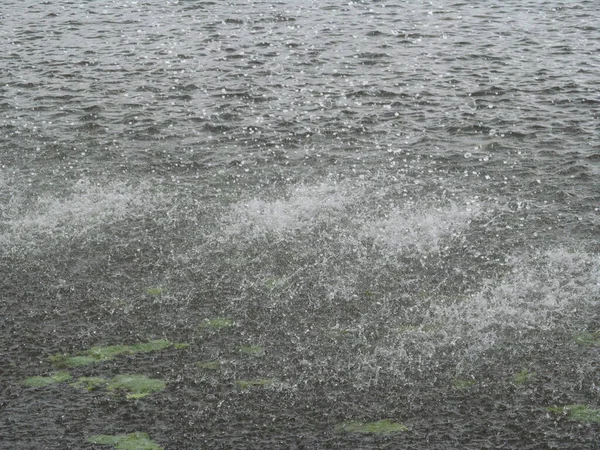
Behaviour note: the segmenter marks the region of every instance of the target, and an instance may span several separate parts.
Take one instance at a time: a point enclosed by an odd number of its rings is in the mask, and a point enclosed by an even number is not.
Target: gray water
[[[600,161],[600,10],[594,1],[230,1],[182,1],[42,2],[5,0],[0,8],[0,296],[2,311],[0,359],[6,381],[0,401],[2,448],[94,448],[90,435],[145,432],[163,448],[596,448],[600,411],[590,423],[550,412],[547,407],[580,404],[599,410],[598,348]],[[189,343],[188,349],[132,356],[70,370],[72,378],[136,372],[164,380],[168,389],[139,400],[117,400],[105,391],[82,392],[67,382],[38,389],[22,386],[27,377],[54,373],[48,357],[56,353],[75,354],[93,346],[142,343],[154,338]],[[341,423],[384,420],[404,423],[410,431],[384,435],[339,432]],[[215,317],[230,317],[234,327],[208,333],[198,326]],[[248,391],[235,384],[241,379],[272,379],[272,383]],[[239,354],[240,345],[264,347],[264,353],[254,359]],[[196,361],[220,361],[217,372],[201,370]],[[517,373],[532,374],[525,383]]]

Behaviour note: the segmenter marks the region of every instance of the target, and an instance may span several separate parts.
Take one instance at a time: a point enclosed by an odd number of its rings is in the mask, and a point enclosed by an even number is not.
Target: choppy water
[[[0,296],[3,312],[0,356],[7,381],[1,399],[3,448],[85,448],[89,435],[144,431],[166,448],[548,448],[593,448],[599,427],[548,414],[548,405],[586,404],[600,409],[597,363],[600,338],[580,344],[598,330],[600,205],[600,10],[593,1],[356,1],[207,2],[150,0],[100,2],[4,1],[0,9]],[[21,386],[24,377],[51,373],[47,355],[81,351],[94,345],[132,343],[162,337],[191,344],[187,351],[75,369],[72,377],[112,375],[133,369],[168,381],[168,390],[132,404],[96,392],[82,394],[67,384],[37,390]],[[410,432],[384,437],[337,433],[337,423],[386,419],[408,423]],[[226,333],[199,334],[198,324],[216,316],[232,318],[237,325]],[[234,387],[242,377],[275,378],[273,386],[248,393]],[[235,349],[240,345],[262,345],[266,349],[262,359],[243,360]],[[195,361],[220,359],[223,369],[208,375],[194,366]],[[514,375],[525,369],[537,376],[523,388]],[[160,296],[147,294],[150,287],[160,287]]]

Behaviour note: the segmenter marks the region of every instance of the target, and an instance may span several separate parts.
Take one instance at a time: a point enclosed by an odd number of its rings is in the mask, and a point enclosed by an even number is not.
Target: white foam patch
[[[113,183],[101,186],[96,185],[86,180],[81,180],[74,186],[72,194],[64,198],[49,196],[40,197],[26,212],[15,212],[6,214],[1,223],[0,243],[3,252],[13,252],[20,249],[40,247],[55,241],[80,237],[98,230],[108,225],[142,214],[146,214],[160,203],[164,203],[163,195],[149,194],[149,186],[141,185],[134,188],[123,183]]]

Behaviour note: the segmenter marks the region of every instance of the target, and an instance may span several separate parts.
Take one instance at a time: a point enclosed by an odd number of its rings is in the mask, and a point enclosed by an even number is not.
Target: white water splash
[[[513,257],[510,262],[512,269],[503,278],[486,282],[479,292],[463,298],[445,299],[428,298],[416,309],[423,322],[417,327],[406,326],[397,328],[401,332],[395,336],[391,332],[385,339],[386,343],[373,349],[371,365],[384,365],[391,371],[402,372],[407,364],[435,364],[435,359],[445,355],[453,359],[457,371],[467,371],[469,367],[484,358],[488,351],[495,348],[506,348],[519,343],[514,340],[526,332],[550,332],[558,329],[573,334],[585,328],[586,311],[593,310],[600,300],[598,285],[600,278],[600,258],[596,255],[559,248]]]
[[[79,238],[98,232],[107,226],[142,215],[152,215],[155,208],[167,202],[164,194],[151,193],[149,185],[141,184],[135,187],[120,183],[111,183],[97,186],[88,180],[80,180],[73,188],[71,194],[65,197],[59,197],[47,195],[40,198],[22,214],[20,211],[6,212],[0,225],[0,241],[2,252],[7,253],[46,247],[51,244]]]
[[[471,220],[481,212],[481,208],[477,205],[461,205],[453,203],[439,207],[434,207],[426,205],[409,205],[405,207],[396,207],[389,213],[385,219],[367,221],[363,226],[361,234],[366,237],[372,237],[378,245],[385,247],[392,251],[397,252],[415,251],[421,253],[439,250],[440,245],[446,238],[455,236],[469,226]]]
[[[343,212],[345,208],[355,200],[345,188],[335,183],[324,182],[316,185],[301,185],[296,187],[284,198],[269,201],[261,198],[255,198],[234,205],[224,219],[228,224],[225,230],[226,235],[241,234],[250,239],[261,237],[269,233],[277,235],[308,229],[319,222],[336,220]]]

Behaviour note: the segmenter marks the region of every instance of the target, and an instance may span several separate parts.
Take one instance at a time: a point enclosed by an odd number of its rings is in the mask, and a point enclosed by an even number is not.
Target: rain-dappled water
[[[0,11],[0,449],[106,448],[111,436],[145,432],[158,449],[223,448],[600,449],[600,314],[600,181],[600,10],[594,1],[298,1],[102,1],[94,2],[3,0]],[[388,433],[358,430],[355,425],[383,421],[404,425]],[[160,380],[143,393],[123,386],[123,378]]]

